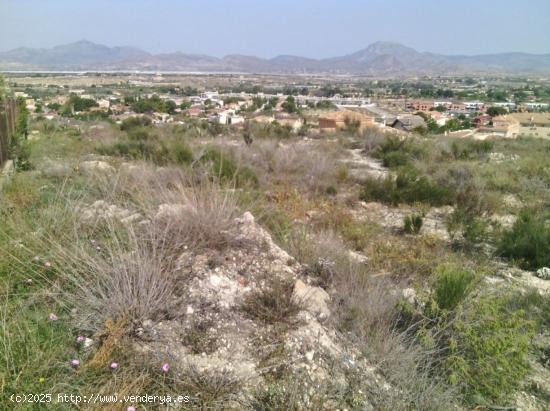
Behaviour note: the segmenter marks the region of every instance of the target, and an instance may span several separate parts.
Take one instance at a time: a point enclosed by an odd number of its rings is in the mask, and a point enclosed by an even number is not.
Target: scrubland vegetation
[[[78,130],[42,120],[31,124],[40,137],[24,143],[24,150],[14,153],[18,170],[4,185],[0,200],[0,362],[0,392],[4,407],[18,408],[9,401],[10,394],[28,392],[187,393],[199,409],[315,410],[332,403],[327,409],[385,409],[406,410],[497,409],[514,405],[520,390],[534,396],[533,405],[545,409],[550,395],[547,386],[525,385],[534,362],[548,371],[549,294],[534,289],[532,283],[515,283],[509,271],[517,267],[533,271],[550,265],[550,145],[547,140],[528,139],[475,141],[443,137],[401,139],[370,130],[354,136],[342,132],[313,139],[258,127],[246,130],[254,136],[252,144],[245,144],[240,130],[218,130],[204,124],[156,127],[143,119],[128,119],[121,124],[85,123]],[[297,377],[284,371],[269,373],[267,384],[244,400],[239,396],[244,383],[228,374],[205,372],[183,365],[175,373],[161,368],[176,361],[165,352],[145,353],[135,351],[143,321],[162,322],[182,315],[181,290],[189,280],[181,256],[237,248],[246,252],[252,245],[232,234],[234,219],[249,210],[292,259],[287,263],[331,295],[331,316],[324,323],[371,365],[391,388],[366,383],[369,377],[351,366],[346,373],[347,389],[341,392],[322,385],[307,389]],[[272,277],[248,295],[237,309],[247,318],[270,327],[273,346],[264,363],[285,363],[283,338],[299,326],[300,302],[292,298],[293,284]],[[348,160],[350,150],[358,147],[388,168],[385,177],[352,174]],[[183,340],[198,353],[215,349],[216,341],[207,335],[211,325],[196,322]],[[394,229],[368,212],[364,205],[375,202],[386,213],[403,210]],[[430,210],[448,210],[441,222],[445,237],[429,229]],[[112,206],[104,219],[86,217],[97,200]],[[90,174],[82,165],[86,161],[106,161],[112,169]],[[506,224],[494,216],[511,216]],[[71,359],[80,359],[79,367],[71,366]],[[215,268],[216,257],[207,262]],[[95,341],[89,348],[85,338]]]

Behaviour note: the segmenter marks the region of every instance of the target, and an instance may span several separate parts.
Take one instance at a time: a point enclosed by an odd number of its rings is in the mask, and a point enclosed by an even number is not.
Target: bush
[[[425,176],[418,176],[416,172],[412,170],[400,172],[395,179],[391,176],[384,179],[370,179],[366,180],[362,191],[359,198],[364,201],[380,201],[388,204],[397,205],[401,203],[411,204],[418,203],[425,203],[434,206],[440,206],[454,203],[454,193],[452,189],[434,183]]]
[[[122,121],[120,128],[123,131],[128,131],[135,128],[142,127],[151,126],[152,122],[150,118],[145,116],[142,116],[138,117],[130,117]]]
[[[284,280],[273,277],[266,286],[256,291],[250,293],[245,299],[242,305],[242,310],[250,317],[268,324],[273,324],[282,323],[291,324],[295,322],[295,317],[300,310],[300,306],[293,296],[294,283],[290,280]]]
[[[434,288],[434,295],[435,301],[440,309],[451,310],[455,308],[465,297],[471,289],[475,278],[475,275],[470,271],[449,265],[444,265],[437,268],[436,272]]]
[[[113,156],[113,155],[125,157],[138,160],[150,161],[157,165],[164,166],[168,164],[177,164],[181,165],[193,163],[193,153],[183,142],[175,140],[167,140],[159,141],[149,135],[146,130],[140,128],[129,131],[129,139],[125,139],[117,141],[110,145],[104,145],[100,146],[95,150],[100,154]]]
[[[460,143],[456,141],[453,142],[451,148],[451,153],[455,160],[468,160],[483,157],[492,150],[494,146],[494,142],[486,140],[481,141],[469,140]]]
[[[507,397],[519,387],[529,368],[527,358],[530,339],[533,333],[533,323],[525,318],[524,310],[511,310],[507,308],[507,298],[496,295],[476,298],[454,320],[449,343],[450,353],[443,363],[448,373],[450,382],[460,388],[465,396],[466,402],[477,404],[492,403],[505,404]]]
[[[394,168],[408,164],[413,160],[422,158],[425,154],[425,151],[419,145],[408,139],[404,139],[394,136],[387,136],[385,139],[374,152],[374,157],[381,159],[385,167]]]
[[[461,208],[457,208],[450,214],[446,220],[446,227],[451,239],[466,249],[470,250],[478,246],[483,243],[488,241],[489,237],[488,228],[489,224],[485,218],[473,215]]]
[[[421,215],[413,214],[414,215],[406,216],[404,219],[404,229],[405,233],[410,234],[417,234],[420,232],[423,222],[423,218]]]
[[[200,159],[201,163],[210,165],[213,176],[226,183],[233,183],[238,187],[248,184],[256,185],[258,181],[256,176],[252,170],[247,167],[239,167],[230,154],[227,154],[216,148],[208,148]]]
[[[498,244],[498,253],[503,256],[518,262],[520,266],[526,269],[534,270],[546,266],[550,266],[550,215],[547,213],[537,213],[532,210],[525,210],[520,213],[518,218],[511,229],[504,232]]]

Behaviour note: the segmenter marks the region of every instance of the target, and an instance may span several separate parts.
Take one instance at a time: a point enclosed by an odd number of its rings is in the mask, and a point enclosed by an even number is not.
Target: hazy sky
[[[292,54],[310,57],[331,57],[356,51],[377,40],[397,41],[420,50],[449,54],[468,54],[519,51],[538,53],[550,53],[550,0],[285,0],[0,0],[0,51],[21,47],[49,47],[85,39],[107,45],[133,45],[151,52],[166,52],[177,51],[208,54],[218,56],[234,53],[271,57],[281,54]]]

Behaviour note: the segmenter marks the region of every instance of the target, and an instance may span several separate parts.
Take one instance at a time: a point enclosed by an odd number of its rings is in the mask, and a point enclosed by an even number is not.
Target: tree
[[[0,101],[1,103],[4,99],[7,93],[7,92],[4,79],[1,75],[0,77]]]
[[[493,117],[506,114],[508,112],[504,107],[492,106],[487,109],[487,114],[492,117]]]
[[[323,101],[319,101],[316,106],[317,109],[333,109],[337,107],[330,101],[326,100],[321,100]]]
[[[62,105],[56,102],[51,102],[53,103],[49,103],[47,106],[50,110],[59,111]]]
[[[283,101],[282,107],[285,112],[290,113],[294,113],[298,112],[298,108],[296,104],[295,100],[293,96],[288,96],[284,103]]]
[[[26,100],[20,97],[17,100],[17,111],[18,113],[16,123],[16,132],[18,136],[23,137],[27,140],[28,132],[28,110],[26,107]]]

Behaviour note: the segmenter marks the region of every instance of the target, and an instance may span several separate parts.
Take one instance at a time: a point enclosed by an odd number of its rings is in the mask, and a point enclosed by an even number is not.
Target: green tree
[[[493,106],[487,109],[487,114],[492,117],[493,117],[505,114],[509,112],[503,107]]]
[[[298,108],[296,104],[295,100],[293,96],[288,96],[284,103],[283,101],[282,107],[285,112],[290,113],[294,113],[298,112]]]
[[[7,93],[7,92],[4,79],[0,74],[0,102],[2,102],[4,100]]]

